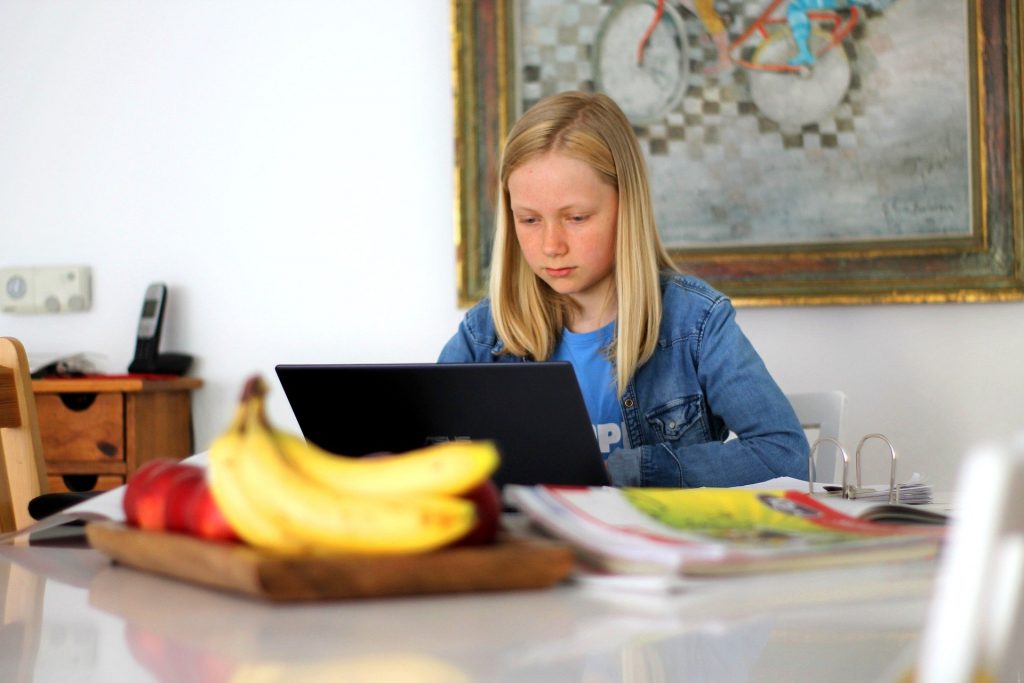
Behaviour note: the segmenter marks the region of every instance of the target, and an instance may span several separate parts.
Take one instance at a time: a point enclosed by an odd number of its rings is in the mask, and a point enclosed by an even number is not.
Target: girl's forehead
[[[578,210],[583,207],[592,208],[616,201],[617,195],[616,188],[605,181],[600,174],[586,163],[573,157],[559,155],[541,157],[516,169],[509,177],[508,188],[510,206],[515,210]]]
[[[556,151],[550,151],[530,158],[516,167],[508,176],[509,185],[522,183],[533,179],[558,180],[563,180],[571,182],[584,182],[592,180],[600,180],[600,174],[587,162],[575,156]]]

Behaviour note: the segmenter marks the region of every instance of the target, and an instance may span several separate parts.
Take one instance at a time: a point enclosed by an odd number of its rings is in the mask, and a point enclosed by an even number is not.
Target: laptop
[[[606,469],[572,366],[566,362],[490,363],[339,365],[276,365],[276,372],[305,439],[328,451],[352,457],[381,452],[402,453],[447,440],[490,440],[496,444],[502,461],[492,480],[497,484],[544,484],[597,486],[609,484]]]

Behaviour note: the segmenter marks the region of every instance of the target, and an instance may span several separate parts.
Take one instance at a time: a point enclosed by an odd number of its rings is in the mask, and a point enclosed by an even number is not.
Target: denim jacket
[[[744,485],[783,476],[807,479],[809,445],[792,407],[735,321],[735,311],[727,297],[696,277],[672,274],[662,276],[663,311],[657,346],[652,357],[638,368],[619,400],[629,446],[611,452],[606,461],[612,483],[623,486],[687,487]],[[438,362],[523,362],[529,360],[503,352],[491,316],[487,298],[468,311],[456,333],[442,351]],[[731,431],[738,437],[726,440]]]

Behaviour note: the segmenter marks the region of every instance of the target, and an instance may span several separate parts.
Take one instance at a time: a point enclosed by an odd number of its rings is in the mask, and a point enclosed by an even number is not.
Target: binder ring
[[[866,435],[861,439],[857,447],[855,455],[856,479],[856,485],[858,489],[862,486],[861,475],[861,453],[863,445],[870,439],[875,438],[880,439],[885,442],[890,451],[891,457],[889,492],[889,503],[899,503],[899,488],[896,484],[896,465],[897,457],[895,449],[887,437],[878,433]]]
[[[818,446],[823,442],[828,442],[834,444],[842,454],[843,461],[842,478],[842,488],[841,492],[843,498],[851,498],[851,492],[848,480],[848,470],[849,458],[847,453],[838,440],[830,437],[821,437],[815,441],[811,448],[809,455],[809,466],[808,489],[809,493],[814,494],[813,487],[816,471],[815,464],[815,457]],[[858,470],[858,486],[859,484],[859,468]]]

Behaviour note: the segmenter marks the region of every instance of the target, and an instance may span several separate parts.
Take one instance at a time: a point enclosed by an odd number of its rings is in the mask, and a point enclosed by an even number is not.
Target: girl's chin
[[[577,285],[569,278],[554,278],[543,274],[538,277],[553,290],[558,293],[566,295],[572,294],[577,291]]]

